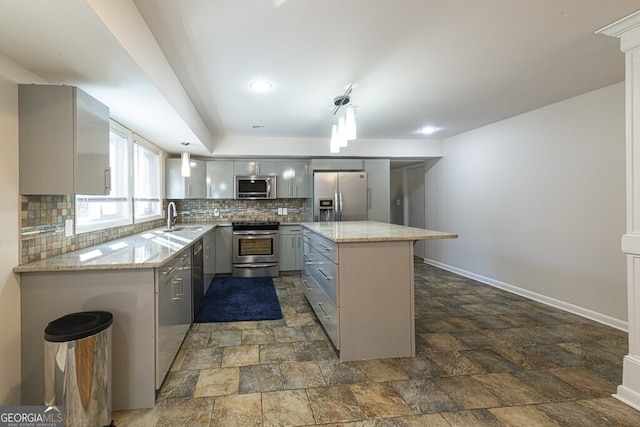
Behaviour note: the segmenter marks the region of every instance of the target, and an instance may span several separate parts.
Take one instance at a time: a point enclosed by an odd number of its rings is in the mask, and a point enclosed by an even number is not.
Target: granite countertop
[[[215,228],[219,224],[178,224],[174,232],[163,232],[164,227],[151,230],[101,244],[23,265],[14,268],[15,273],[65,271],[128,269],[140,269],[161,267],[211,229]]]
[[[374,221],[343,221],[339,222],[321,222],[301,223],[302,227],[308,228],[337,243],[346,242],[366,242],[389,241],[411,241],[435,239],[447,239],[458,238],[457,234],[443,232]]]

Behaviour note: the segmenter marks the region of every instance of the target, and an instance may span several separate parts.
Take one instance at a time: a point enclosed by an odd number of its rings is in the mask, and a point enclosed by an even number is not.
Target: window
[[[109,195],[103,196],[76,195],[76,233],[88,232],[132,223],[130,189],[131,178],[130,174],[132,137],[130,131],[114,122],[111,122],[110,133],[110,148],[111,190]]]
[[[161,151],[151,144],[112,120],[110,130],[110,149],[111,191],[109,195],[103,196],[76,195],[76,233],[82,233],[157,219],[162,217],[161,181]]]
[[[142,222],[162,217],[162,206],[160,184],[160,152],[149,143],[137,135],[134,138],[134,216],[135,222]]]

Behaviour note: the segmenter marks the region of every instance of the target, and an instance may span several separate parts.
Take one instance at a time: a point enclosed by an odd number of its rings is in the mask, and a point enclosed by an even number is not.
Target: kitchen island
[[[317,316],[338,352],[341,361],[345,361],[415,356],[414,293],[414,242],[421,240],[458,238],[455,234],[371,221],[345,221],[302,223],[303,245],[303,263],[302,280],[305,294]]]

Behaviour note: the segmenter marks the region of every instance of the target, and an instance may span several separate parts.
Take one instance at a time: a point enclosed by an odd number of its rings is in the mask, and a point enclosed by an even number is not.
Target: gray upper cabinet
[[[305,161],[277,161],[277,198],[307,198],[311,197],[311,188],[309,174],[309,163]]]
[[[364,159],[325,158],[319,159],[312,159],[311,164],[311,169],[314,171],[330,170],[335,171],[360,171],[364,170]]]
[[[367,173],[367,191],[368,219],[383,222],[390,222],[390,159],[367,159],[365,162],[365,170]]]
[[[19,101],[19,193],[25,195],[70,194],[103,195],[110,193],[109,149],[109,108],[76,87],[70,86],[20,84],[18,89]]]
[[[234,162],[230,161],[206,161],[206,199],[234,199]]]
[[[238,161],[234,162],[234,175],[246,176],[247,175],[277,175],[277,162],[273,161]]]
[[[183,177],[181,174],[181,158],[170,158],[166,160],[166,199],[204,199],[206,191],[205,185],[206,175],[206,161],[190,159],[191,168],[190,177]]]

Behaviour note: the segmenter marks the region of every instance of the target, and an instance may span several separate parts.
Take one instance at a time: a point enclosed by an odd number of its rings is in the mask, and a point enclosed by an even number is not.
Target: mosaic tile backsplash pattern
[[[166,223],[164,219],[157,220],[65,237],[65,220],[75,220],[74,195],[48,195],[46,196],[20,196],[21,210],[21,246],[20,263],[24,264],[85,248],[162,226]],[[177,223],[249,221],[259,221],[274,220],[283,223],[308,221],[311,217],[310,199],[282,199],[266,201],[249,201],[194,199],[192,200],[175,200],[179,215]],[[278,208],[286,208],[287,215],[278,215]]]
[[[75,220],[74,195],[48,195],[46,196],[21,196],[21,250],[20,263],[24,264],[70,252],[162,226],[165,222],[162,219],[76,235],[69,237],[65,237],[65,220]]]
[[[174,200],[179,213],[179,222],[187,223],[210,222],[255,221],[278,221],[282,223],[295,223],[309,221],[311,217],[311,199],[287,199],[265,200],[241,200],[225,199],[221,200],[199,199]],[[279,208],[286,209],[286,214],[278,214]]]

